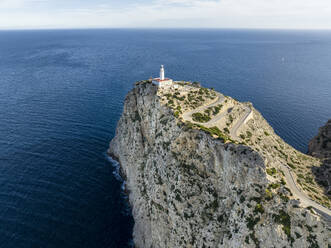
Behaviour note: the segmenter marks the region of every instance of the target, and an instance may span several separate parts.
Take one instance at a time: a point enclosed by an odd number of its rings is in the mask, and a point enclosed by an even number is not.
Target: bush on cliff
[[[192,119],[197,122],[204,123],[210,121],[211,119],[208,115],[200,113],[195,113],[193,114],[192,115]]]

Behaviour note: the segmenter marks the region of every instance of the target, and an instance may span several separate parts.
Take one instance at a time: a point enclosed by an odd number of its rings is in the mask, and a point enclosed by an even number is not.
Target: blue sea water
[[[317,132],[318,128],[331,118],[331,31],[177,30],[120,30],[0,31],[0,247],[81,247],[128,247],[131,240],[133,223],[121,186],[114,173],[117,169],[107,160],[106,152],[109,142],[115,134],[116,124],[120,116],[125,95],[133,86],[133,82],[158,75],[160,63],[165,65],[167,76],[177,80],[199,81],[205,86],[214,88],[241,101],[251,101],[283,139],[299,150],[306,152],[308,142]]]

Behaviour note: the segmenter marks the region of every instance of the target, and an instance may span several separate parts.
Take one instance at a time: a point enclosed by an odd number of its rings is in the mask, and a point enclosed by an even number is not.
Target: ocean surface
[[[129,247],[132,237],[133,220],[124,195],[121,189],[122,183],[116,176],[116,168],[105,155],[108,145],[115,133],[116,124],[120,116],[125,96],[136,81],[158,75],[160,64],[164,64],[167,76],[177,80],[199,81],[205,86],[214,88],[241,101],[250,101],[264,116],[283,139],[299,150],[306,152],[308,142],[317,132],[318,128],[331,118],[331,31],[326,31],[173,30],[55,30],[51,31],[0,31],[0,248],[94,247]]]

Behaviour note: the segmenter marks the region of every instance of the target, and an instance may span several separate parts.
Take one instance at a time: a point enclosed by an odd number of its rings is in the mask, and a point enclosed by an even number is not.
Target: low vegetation
[[[320,166],[319,161],[305,154],[300,153],[288,145],[267,126],[257,118],[252,122],[248,123],[238,134],[240,138],[240,144],[248,145],[263,156],[267,156],[270,162],[267,166],[266,173],[276,179],[281,179],[285,175],[272,161],[279,161],[290,168],[297,184],[308,197],[326,207],[330,207],[331,203],[330,199],[324,195],[323,186],[315,177],[312,173],[312,167],[316,167]],[[230,97],[225,97],[224,103],[209,107],[208,106],[203,110],[198,113],[191,114],[192,119],[197,125],[190,124],[186,123],[186,127],[203,130],[205,132],[225,142],[239,143],[230,139],[230,130],[242,109],[239,107],[229,108],[229,100],[232,106],[232,101]],[[182,87],[187,87],[183,90],[179,89],[165,90],[161,96],[163,103],[173,110],[173,114],[177,119],[182,120],[182,114],[212,102],[217,97],[217,93],[214,89],[203,88],[197,81],[193,84],[189,82],[181,82]],[[218,115],[225,110],[226,105],[228,112],[216,125],[219,127],[208,127],[204,126],[212,120],[214,116]],[[280,181],[274,181],[269,187],[270,193],[274,194],[276,190],[286,183],[283,179]],[[132,116],[132,121],[139,121],[140,117],[138,113]],[[281,196],[282,199],[287,200],[286,196]],[[183,127],[183,122],[178,125]]]
[[[284,232],[287,236],[289,240],[294,241],[291,235],[291,219],[289,215],[283,210],[280,210],[278,216],[277,214],[273,214],[273,218],[275,222],[282,225],[282,228]]]
[[[202,125],[198,124],[194,124],[188,121],[185,123],[186,128],[191,129],[199,129],[205,132],[206,133],[210,134],[212,136],[216,136],[216,137],[224,142],[228,142],[235,143],[235,141],[231,139],[228,135],[222,132],[219,128],[215,126],[215,127],[208,128]]]
[[[208,115],[199,113],[195,113],[193,114],[192,115],[192,119],[197,122],[204,123],[210,121],[211,119]]]
[[[277,171],[276,170],[275,168],[267,168],[266,170],[267,174],[271,176],[275,175]]]

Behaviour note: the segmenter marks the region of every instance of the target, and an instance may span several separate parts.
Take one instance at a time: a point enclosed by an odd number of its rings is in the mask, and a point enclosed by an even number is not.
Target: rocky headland
[[[330,229],[330,199],[325,193],[325,189],[316,179],[312,168],[320,168],[323,161],[295,150],[278,136],[259,112],[249,103],[241,103],[212,89],[203,88],[198,83],[174,82],[175,87],[159,88],[148,81],[137,82],[135,87],[126,97],[123,113],[119,121],[115,137],[110,143],[109,154],[120,162],[122,173],[126,180],[126,184],[135,224],[134,229],[134,242],[136,247],[290,247],[331,247]]]

